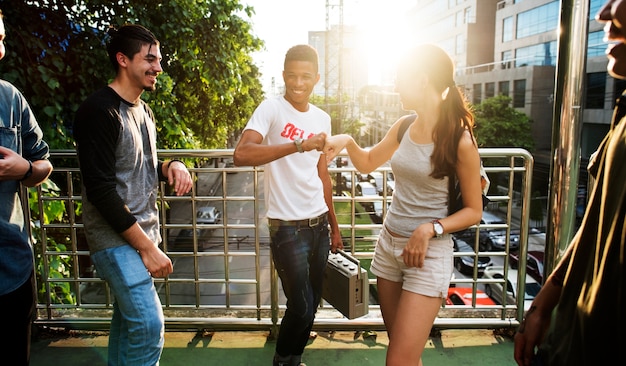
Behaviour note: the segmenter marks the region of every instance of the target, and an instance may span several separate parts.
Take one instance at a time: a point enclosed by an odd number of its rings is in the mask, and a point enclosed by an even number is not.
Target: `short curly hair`
[[[291,61],[305,61],[313,63],[316,73],[319,67],[318,54],[317,50],[313,47],[305,44],[301,44],[292,47],[287,51],[284,62],[284,67],[286,70],[286,64]]]

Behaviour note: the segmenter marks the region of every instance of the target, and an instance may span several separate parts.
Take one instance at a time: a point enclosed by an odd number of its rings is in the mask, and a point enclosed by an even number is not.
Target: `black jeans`
[[[34,276],[31,273],[31,277],[21,286],[13,292],[0,296],[0,313],[4,318],[3,330],[0,334],[0,354],[11,355],[13,360],[11,365],[29,365],[30,357],[31,334],[32,324],[34,318],[36,293]]]
[[[281,323],[276,347],[276,351],[280,356],[301,355],[308,341],[317,309],[321,300],[323,278],[330,248],[330,239],[327,218],[317,226],[311,227],[304,225],[282,225],[270,226],[271,248],[274,263],[282,284],[283,290],[287,299],[286,311]]]

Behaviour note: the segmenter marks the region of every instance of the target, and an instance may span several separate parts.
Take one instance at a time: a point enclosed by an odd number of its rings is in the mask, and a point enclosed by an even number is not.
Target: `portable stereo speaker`
[[[360,266],[359,260],[338,248],[337,253],[330,253],[324,275],[322,295],[323,299],[325,300],[348,319],[352,319],[366,315],[369,310],[369,287],[367,271]]]

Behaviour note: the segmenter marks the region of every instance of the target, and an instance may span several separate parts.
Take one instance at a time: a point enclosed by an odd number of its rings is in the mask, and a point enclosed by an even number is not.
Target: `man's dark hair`
[[[116,72],[118,71],[119,65],[116,58],[116,55],[119,51],[131,59],[140,51],[142,46],[146,44],[155,45],[159,45],[159,42],[153,33],[143,26],[134,24],[126,24],[117,29],[110,27],[108,33],[110,38],[107,47],[108,56]]]
[[[284,62],[284,67],[286,70],[286,64],[291,61],[305,61],[313,63],[315,68],[316,72],[318,71],[318,54],[315,48],[309,45],[303,44],[301,45],[297,45],[292,47],[287,51]]]

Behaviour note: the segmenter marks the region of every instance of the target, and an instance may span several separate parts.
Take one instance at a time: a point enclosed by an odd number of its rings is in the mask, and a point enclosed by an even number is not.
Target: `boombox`
[[[337,310],[350,320],[367,314],[369,305],[369,290],[368,275],[366,270],[361,268],[359,260],[341,250],[337,249],[337,253],[330,253],[324,275],[322,297]]]

